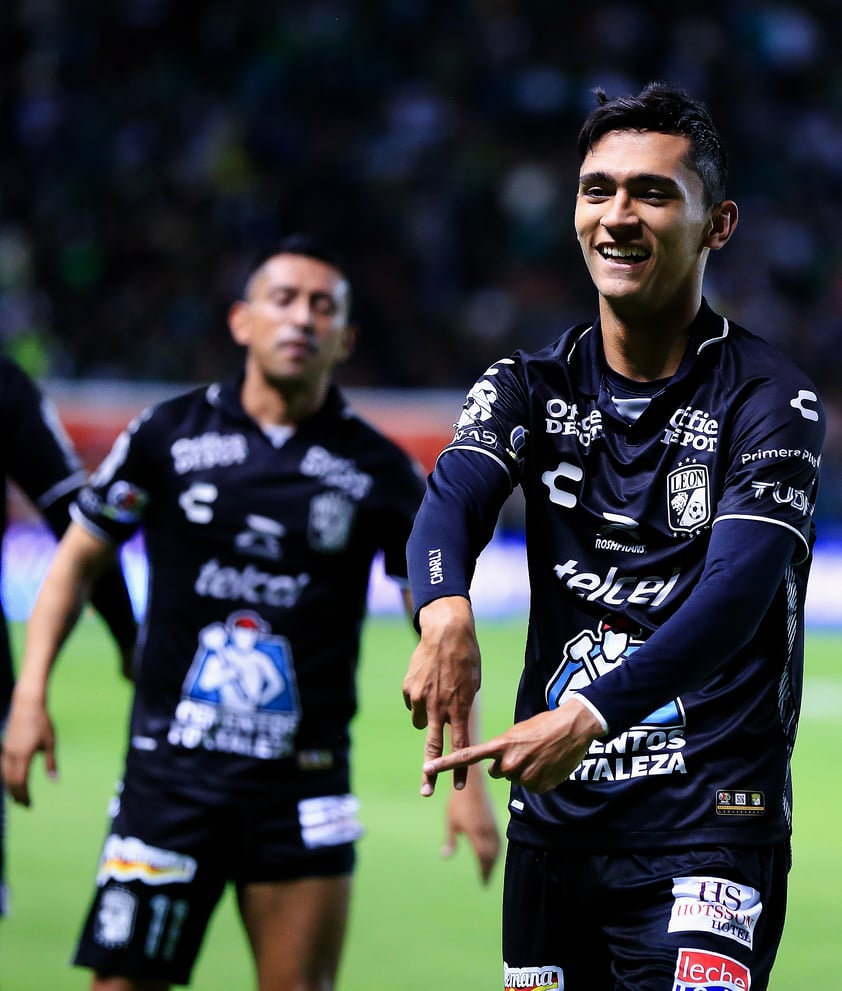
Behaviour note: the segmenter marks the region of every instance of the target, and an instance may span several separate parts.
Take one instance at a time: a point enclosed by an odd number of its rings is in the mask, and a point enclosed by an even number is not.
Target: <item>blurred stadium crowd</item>
[[[572,230],[576,132],[599,84],[611,95],[638,90],[651,77],[680,82],[707,101],[724,132],[732,157],[731,192],[742,208],[737,238],[709,264],[708,295],[713,305],[790,352],[815,379],[828,403],[830,425],[822,513],[842,520],[842,64],[842,0],[807,3],[713,0],[703,5],[647,0],[584,3],[572,0],[252,0],[4,0],[0,12],[0,343],[39,377],[196,382],[223,374],[235,359],[223,318],[255,250],[281,232],[305,228],[334,240],[345,254],[357,287],[361,340],[343,379],[349,386],[464,389],[487,363],[519,345],[551,340],[563,326],[594,316],[595,301]]]

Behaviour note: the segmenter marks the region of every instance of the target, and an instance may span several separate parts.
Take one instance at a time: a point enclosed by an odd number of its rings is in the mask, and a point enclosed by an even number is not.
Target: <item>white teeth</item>
[[[603,257],[627,260],[641,260],[647,258],[649,254],[642,249],[631,246],[619,246],[603,245],[598,248]]]

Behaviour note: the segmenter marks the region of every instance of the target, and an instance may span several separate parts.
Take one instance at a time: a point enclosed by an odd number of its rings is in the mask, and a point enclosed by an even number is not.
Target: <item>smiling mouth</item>
[[[596,249],[601,256],[607,260],[631,263],[644,261],[650,257],[650,253],[641,247],[628,245],[624,246],[608,244],[600,244]]]

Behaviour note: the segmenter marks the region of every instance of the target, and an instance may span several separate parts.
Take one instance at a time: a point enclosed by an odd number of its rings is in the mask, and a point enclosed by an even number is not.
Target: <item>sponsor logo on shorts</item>
[[[529,989],[529,991],[564,991],[564,977],[561,967],[554,965],[548,965],[536,967],[510,967],[504,962],[504,991],[511,989]]]
[[[303,843],[309,849],[333,846],[356,841],[363,835],[363,829],[357,818],[359,801],[353,794],[323,796],[301,800],[298,804],[299,821]]]
[[[718,877],[698,876],[686,876],[673,878],[673,895],[674,901],[668,928],[668,932],[705,932],[723,936],[752,949],[755,928],[763,908],[759,893],[755,888]]]
[[[197,866],[196,860],[188,855],[147,845],[136,837],[127,837],[111,834],[106,840],[97,873],[96,882],[100,887],[111,879],[119,881],[139,880],[149,885],[161,885],[175,883],[187,883],[193,880]]]
[[[701,950],[679,948],[675,978],[672,991],[749,991],[751,984],[750,970],[742,964],[728,956]]]
[[[129,890],[118,885],[102,891],[93,927],[93,938],[96,943],[110,949],[120,948],[128,945],[133,934],[137,910],[137,897]]]

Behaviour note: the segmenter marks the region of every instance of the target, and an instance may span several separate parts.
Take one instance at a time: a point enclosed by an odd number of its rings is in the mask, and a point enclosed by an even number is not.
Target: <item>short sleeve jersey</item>
[[[406,581],[405,544],[423,488],[422,480],[404,452],[352,412],[334,387],[324,406],[277,446],[241,406],[239,378],[166,401],[142,413],[120,437],[73,507],[76,520],[111,542],[123,542],[142,527],[148,561],[148,597],[141,633],[127,767],[138,761],[169,774],[223,781],[245,787],[277,778],[279,762],[333,766],[347,761],[349,722],[356,709],[355,678],[371,565],[381,550],[388,575]]]
[[[577,692],[597,703],[599,678],[626,661],[686,600],[701,576],[712,528],[726,519],[757,520],[789,531],[797,548],[782,585],[751,641],[697,690],[661,700],[656,711],[639,711],[633,724],[612,727],[608,738],[597,740],[570,779],[549,793],[538,795],[512,787],[510,834],[526,841],[625,847],[732,840],[756,843],[786,836],[789,828],[789,762],[799,710],[803,656],[803,611],[824,419],[814,387],[797,368],[759,338],[719,317],[704,304],[690,331],[690,343],[680,367],[633,424],[618,415],[606,377],[599,324],[572,328],[550,347],[532,354],[520,352],[491,366],[471,390],[448,450],[494,459],[524,491],[531,604],[525,663],[516,703],[517,721],[554,707]],[[676,636],[693,638],[694,630],[681,630]]]
[[[55,406],[12,360],[0,356],[0,472],[0,534],[5,532],[7,521],[6,481],[11,478],[44,516],[56,536],[62,532],[67,520],[65,499],[84,482],[86,475],[61,422]],[[13,672],[4,614],[0,605],[0,724],[9,704],[13,678]],[[61,513],[51,511],[61,503]]]

